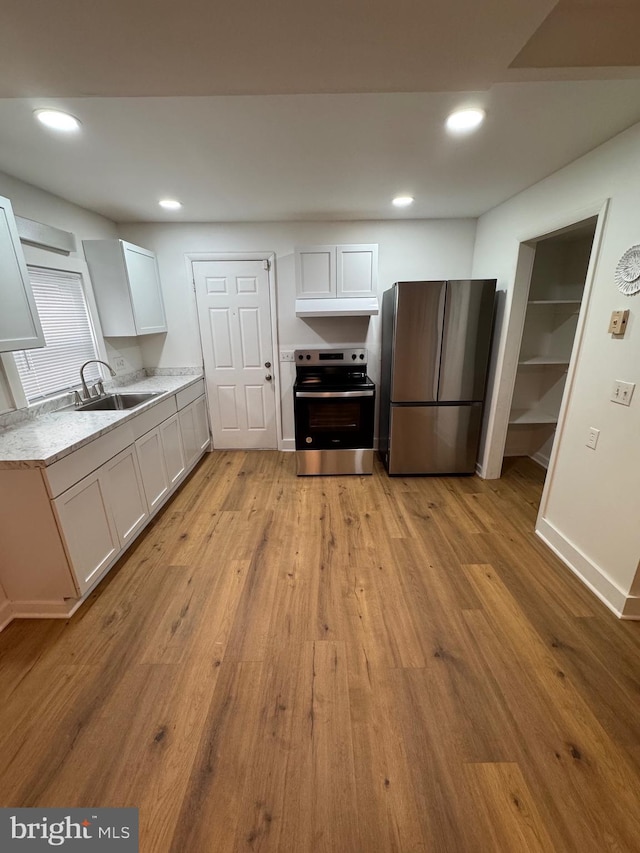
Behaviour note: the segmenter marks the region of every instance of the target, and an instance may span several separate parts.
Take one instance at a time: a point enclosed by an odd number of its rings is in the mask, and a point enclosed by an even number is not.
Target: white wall
[[[640,242],[640,125],[635,126],[567,167],[482,216],[478,223],[473,269],[473,276],[496,276],[504,295],[505,319],[499,332],[500,348],[495,350],[493,390],[489,406],[488,432],[481,456],[487,474],[497,476],[508,412],[513,375],[510,362],[519,333],[517,312],[511,312],[514,298],[514,283],[520,242],[549,232],[561,224],[582,219],[610,197],[600,252],[596,260],[591,295],[586,307],[585,326],[564,424],[559,427],[537,527],[571,567],[616,611],[640,616],[640,580],[633,584],[639,570],[640,544],[640,388],[628,409],[609,401],[613,380],[622,379],[640,384],[640,294],[630,298],[619,293],[614,282],[615,267],[624,250]],[[614,339],[606,332],[611,311],[630,308],[630,320],[624,340]],[[586,448],[587,429],[592,426],[601,430],[597,451]]]
[[[194,294],[185,257],[187,253],[210,252],[273,251],[276,255],[276,268],[279,350],[304,346],[365,344],[369,350],[371,377],[377,381],[379,375],[380,337],[379,318],[318,318],[305,320],[295,317],[294,249],[295,245],[366,243],[379,243],[379,294],[388,289],[396,280],[465,277],[470,274],[476,220],[329,222],[295,222],[236,224],[149,224],[120,226],[121,237],[156,251],[167,311],[169,331],[166,336],[150,336],[142,342],[145,365],[169,367],[202,365]],[[293,446],[292,386],[295,370],[291,363],[281,363],[282,416],[285,446]]]
[[[15,215],[36,221],[71,232],[75,235],[78,251],[72,256],[84,259],[82,239],[92,239],[111,238],[117,236],[117,230],[115,224],[102,216],[73,204],[25,182],[0,172],[0,195],[10,198]],[[135,339],[109,339],[105,341],[108,356],[123,355],[132,371],[142,366],[142,355]],[[14,408],[13,402],[3,369],[0,364],[0,413],[8,411]],[[52,266],[59,262],[62,256],[56,253],[50,252]]]

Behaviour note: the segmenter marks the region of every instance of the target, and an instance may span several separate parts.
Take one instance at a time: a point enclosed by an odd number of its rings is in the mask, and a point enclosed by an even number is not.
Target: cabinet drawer
[[[204,379],[199,379],[198,381],[181,390],[176,394],[177,406],[178,410],[183,408],[200,396],[204,394]]]
[[[161,423],[172,415],[176,413],[176,398],[172,396],[155,405],[148,410],[138,415],[133,421],[133,434],[135,439],[137,439]]]
[[[44,478],[50,498],[56,497],[120,452],[134,441],[131,422],[127,422],[105,434],[53,464],[44,469]]]

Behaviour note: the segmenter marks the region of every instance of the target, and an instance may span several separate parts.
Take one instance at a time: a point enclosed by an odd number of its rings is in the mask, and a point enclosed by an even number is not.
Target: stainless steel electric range
[[[371,474],[373,469],[373,440],[375,409],[375,385],[367,375],[367,351],[363,348],[295,350],[296,378],[294,386],[294,408],[297,475]]]

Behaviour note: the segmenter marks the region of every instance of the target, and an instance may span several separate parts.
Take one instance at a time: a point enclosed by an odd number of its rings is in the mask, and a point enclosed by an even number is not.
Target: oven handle
[[[295,396],[299,398],[345,398],[368,397],[374,397],[374,390],[364,390],[362,391],[348,391],[338,392],[334,391],[318,392],[312,392],[296,391]]]

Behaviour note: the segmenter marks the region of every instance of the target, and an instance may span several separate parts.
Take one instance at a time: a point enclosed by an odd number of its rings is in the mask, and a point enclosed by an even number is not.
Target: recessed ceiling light
[[[181,202],[173,199],[164,199],[159,201],[159,205],[163,208],[169,210],[179,210],[182,206]]]
[[[446,121],[446,126],[448,130],[454,133],[462,133],[471,131],[477,128],[483,121],[485,117],[485,112],[481,109],[474,108],[458,110],[450,114]]]
[[[58,110],[44,109],[39,109],[34,112],[36,117],[43,125],[56,130],[68,132],[78,130],[81,124],[79,120],[70,114]]]
[[[397,207],[406,207],[412,204],[414,200],[414,198],[410,196],[397,196],[392,200],[392,204]]]

